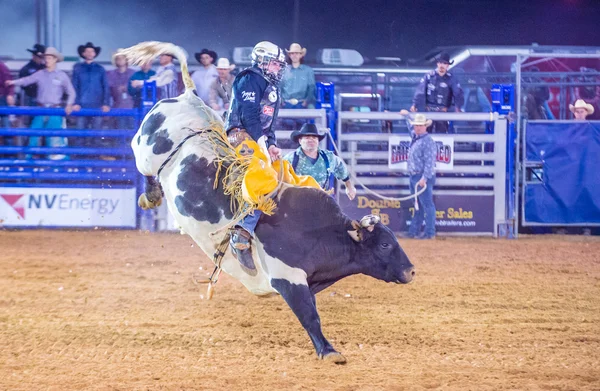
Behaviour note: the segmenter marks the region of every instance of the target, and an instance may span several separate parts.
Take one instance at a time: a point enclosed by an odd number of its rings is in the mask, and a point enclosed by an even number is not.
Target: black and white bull
[[[353,221],[344,215],[335,200],[318,189],[284,186],[276,197],[277,209],[272,216],[263,216],[256,229],[256,239],[253,243],[253,256],[258,271],[254,276],[245,272],[229,250],[222,260],[222,270],[241,282],[250,292],[259,295],[278,293],[283,297],[308,333],[319,357],[339,363],[345,362],[345,358],[335,350],[323,335],[315,299],[316,294],[344,277],[356,274],[365,274],[386,282],[410,283],[414,276],[414,268],[392,232],[374,216],[366,216],[359,222]],[[140,44],[124,51],[128,58],[138,63],[165,52],[175,54],[181,65],[186,92],[177,98],[162,100],[149,112],[132,141],[137,167],[146,178],[146,191],[140,198],[140,203],[146,206],[155,206],[160,202],[162,189],[170,212],[181,229],[191,237],[209,257],[213,254],[221,238],[211,239],[210,233],[226,225],[233,218],[229,199],[223,192],[222,183],[213,188],[217,168],[213,162],[215,155],[204,134],[193,137],[184,143],[160,173],[160,184],[155,180],[158,170],[175,148],[196,129],[206,128],[213,121],[222,123],[220,117],[194,94],[194,86],[188,73],[185,55],[179,48],[171,44],[153,42]]]

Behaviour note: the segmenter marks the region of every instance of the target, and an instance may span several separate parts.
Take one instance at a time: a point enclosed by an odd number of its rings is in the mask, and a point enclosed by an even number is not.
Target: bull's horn
[[[362,218],[360,222],[361,227],[365,228],[373,226],[380,222],[380,216],[371,214],[372,215],[367,215]]]

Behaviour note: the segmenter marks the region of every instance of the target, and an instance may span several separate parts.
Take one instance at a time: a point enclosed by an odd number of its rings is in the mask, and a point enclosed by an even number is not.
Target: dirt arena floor
[[[221,277],[213,300],[206,300],[205,286],[195,286],[191,277],[194,273],[206,274],[212,265],[188,237],[175,234],[151,234],[134,231],[102,231],[80,232],[56,231],[0,231],[0,390],[435,390],[600,390],[600,239],[595,237],[528,237],[513,241],[476,238],[450,238],[431,241],[400,240],[418,270],[415,283],[406,286],[386,284],[361,275],[343,280],[317,296],[324,332],[334,346],[346,356],[348,364],[341,366],[318,360],[308,337],[281,297],[256,298],[229,276]]]

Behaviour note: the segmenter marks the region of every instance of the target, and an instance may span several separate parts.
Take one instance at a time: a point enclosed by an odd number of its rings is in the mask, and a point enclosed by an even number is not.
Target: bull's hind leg
[[[145,192],[141,194],[138,200],[138,204],[141,208],[145,210],[154,208],[160,206],[162,202],[163,192],[160,183],[152,176],[145,176],[146,183],[145,184]]]
[[[332,361],[338,364],[343,364],[347,361],[341,354],[334,349],[324,336],[321,329],[320,318],[317,311],[315,297],[310,291],[308,285],[298,284],[294,284],[284,279],[271,279],[271,286],[278,291],[287,303],[299,320],[302,325],[308,333],[312,341],[318,356],[322,359]]]

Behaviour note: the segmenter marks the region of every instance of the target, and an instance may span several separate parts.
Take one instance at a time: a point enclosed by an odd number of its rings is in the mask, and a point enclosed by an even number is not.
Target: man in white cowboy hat
[[[281,93],[283,101],[283,108],[314,108],[314,104],[316,100],[316,88],[314,72],[311,67],[303,64],[303,59],[306,54],[307,49],[302,47],[297,43],[292,43],[286,51],[290,60],[290,65],[286,68],[281,85]]]
[[[218,56],[216,52],[205,48],[198,53],[195,53],[195,59],[203,66],[192,74],[192,79],[196,87],[196,94],[208,105],[211,86],[214,81],[218,78],[219,74],[214,64],[217,60]]]
[[[107,77],[111,95],[113,108],[129,109],[133,108],[133,97],[128,93],[129,81],[132,76],[135,72],[133,69],[128,67],[127,58],[123,55],[117,55],[121,49],[118,49],[112,56],[112,63],[115,67],[115,69],[107,72]],[[116,117],[117,122],[116,125],[121,129],[130,129],[133,125],[133,117]]]
[[[227,58],[219,58],[216,67],[218,73],[218,77],[212,83],[210,87],[208,105],[216,111],[223,110],[228,110],[231,99],[232,89],[233,82],[235,78],[230,72],[235,68],[235,64],[231,64]]]
[[[283,159],[288,161],[298,175],[308,175],[313,177],[324,190],[329,190],[332,184],[334,177],[344,182],[346,190],[346,194],[350,200],[353,200],[356,194],[356,190],[350,179],[350,174],[343,160],[330,151],[319,148],[319,142],[325,137],[324,133],[318,131],[315,124],[305,123],[299,131],[292,132],[290,139],[295,143],[301,144],[299,148],[285,155]]]
[[[150,78],[149,81],[155,81],[158,94],[158,99],[176,98],[179,94],[178,80],[179,74],[178,69],[173,62],[174,56],[171,54],[164,53],[159,56],[159,66],[156,70],[156,75]]]
[[[44,57],[46,68],[26,77],[5,82],[7,85],[28,86],[26,85],[37,84],[38,89],[36,99],[39,106],[51,108],[56,108],[61,107],[62,95],[67,94],[67,104],[64,110],[68,116],[71,113],[75,99],[76,93],[70,80],[66,73],[56,69],[57,63],[64,60],[63,55],[56,49],[52,47],[45,48]],[[36,116],[32,121],[31,128],[38,129],[59,129],[63,128],[64,117],[58,116]],[[68,145],[65,137],[46,137],[46,145],[50,147],[59,147]],[[29,146],[39,146],[40,137],[29,137]],[[63,159],[64,155],[50,155],[54,159]]]
[[[410,109],[411,112],[421,111],[436,112],[447,112],[454,103],[456,113],[461,111],[461,109],[464,104],[464,94],[460,85],[454,76],[448,72],[449,66],[453,64],[448,53],[442,52],[435,58],[437,66],[436,70],[429,72],[421,79],[420,83],[415,92],[413,99],[413,103]],[[448,121],[435,121],[432,130],[433,133],[448,133]]]
[[[583,99],[578,99],[573,106],[573,104],[568,105],[570,110],[573,114],[575,120],[586,120],[587,115],[591,115],[594,113],[594,109],[593,105],[586,103]]]
[[[436,210],[433,198],[433,189],[436,177],[435,172],[435,165],[437,154],[437,148],[435,143],[431,136],[427,131],[427,128],[432,125],[432,120],[426,119],[425,115],[420,113],[414,115],[414,120],[408,119],[409,113],[407,110],[403,110],[399,113],[406,116],[412,139],[410,145],[408,157],[408,172],[410,176],[410,192],[414,195],[416,186],[420,187],[427,186],[424,192],[418,196],[419,210],[415,210],[409,229],[408,234],[409,238],[431,239],[435,237],[435,230]],[[423,234],[419,236],[422,224],[425,218],[425,228]]]

